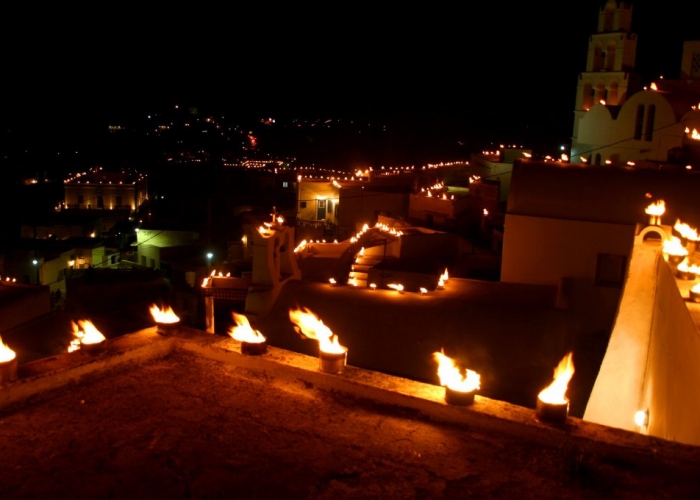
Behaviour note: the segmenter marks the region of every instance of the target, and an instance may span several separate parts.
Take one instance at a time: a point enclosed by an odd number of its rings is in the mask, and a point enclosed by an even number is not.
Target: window
[[[283,181],[282,183],[282,187],[284,188],[288,188],[289,186],[289,182],[287,181]]]
[[[301,201],[300,203],[300,207],[301,209],[305,209],[307,206],[307,202],[305,201]]]
[[[626,271],[627,259],[624,255],[604,254],[598,254],[595,281],[596,286],[600,286],[616,288],[622,288],[623,283]]]
[[[655,114],[655,105],[651,104],[649,107],[646,119],[645,135],[644,140],[649,142],[652,141],[654,128]]]
[[[637,108],[636,119],[635,123],[634,138],[636,140],[642,140],[643,120],[644,116],[645,106],[640,104]]]
[[[325,208],[325,200],[318,200],[318,208],[322,208],[321,209]]]

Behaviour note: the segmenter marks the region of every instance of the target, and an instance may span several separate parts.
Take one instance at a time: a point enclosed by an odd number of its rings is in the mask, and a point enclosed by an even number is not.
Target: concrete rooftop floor
[[[271,345],[309,355],[316,355],[318,344],[297,334],[289,318],[289,310],[304,307],[315,313],[339,338],[340,343],[348,347],[348,363],[368,369],[428,383],[437,383],[437,367],[431,354],[442,349],[462,367],[472,369],[481,374],[482,395],[530,408],[535,408],[537,394],[551,382],[554,369],[568,351],[572,350],[576,371],[567,391],[573,416],[582,416],[607,346],[608,337],[577,336],[574,312],[555,308],[557,287],[514,284],[455,278],[451,278],[442,289],[423,294],[383,289],[372,290],[307,281],[291,281],[284,286],[271,311],[260,317],[250,317],[251,324],[267,336]],[[217,332],[224,326],[217,323]]]
[[[3,498],[289,498],[293,499],[522,498],[698,498],[700,449],[569,418],[563,427],[539,423],[532,410],[477,395],[473,406],[448,406],[440,386],[349,366],[339,376],[320,372],[317,357],[271,347],[265,355],[251,356],[240,354],[240,342],[183,327],[178,334],[167,337],[157,334],[154,327],[107,341],[106,351],[92,356],[78,350],[20,365],[17,380],[0,385],[0,493]]]

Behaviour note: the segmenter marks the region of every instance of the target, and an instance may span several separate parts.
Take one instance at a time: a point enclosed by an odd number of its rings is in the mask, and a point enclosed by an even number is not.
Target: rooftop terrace
[[[272,347],[259,357],[241,354],[239,341],[183,327],[174,336],[159,335],[154,327],[107,341],[106,351],[92,356],[79,350],[20,365],[18,379],[0,386],[0,443],[0,488],[5,498],[33,497],[184,498],[373,498],[394,499],[417,498],[695,498],[700,487],[697,471],[700,449],[581,421],[571,416],[562,427],[540,423],[532,410],[478,396],[472,406],[451,406],[444,401],[444,388],[349,366],[338,376],[319,371],[317,358]]]

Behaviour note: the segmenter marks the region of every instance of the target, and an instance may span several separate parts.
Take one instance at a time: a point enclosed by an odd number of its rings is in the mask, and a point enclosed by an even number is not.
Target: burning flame
[[[15,359],[16,355],[15,351],[14,351],[2,341],[2,339],[0,336],[0,362],[7,362]]]
[[[307,245],[307,240],[303,239],[297,246],[294,250],[294,253],[297,253],[305,249]]]
[[[71,322],[75,339],[72,340],[68,348],[68,352],[72,352],[79,349],[81,344],[96,344],[105,340],[104,335],[95,327],[91,321],[87,320],[78,320],[78,322]]]
[[[678,237],[673,236],[670,240],[664,240],[663,245],[663,252],[669,255],[680,256],[684,256],[688,255],[688,251],[682,244]]]
[[[397,290],[400,293],[402,293],[404,289],[403,285],[401,284],[388,284],[387,287],[390,288]]]
[[[268,238],[275,234],[276,231],[273,229],[264,225],[260,225],[257,229],[260,234],[265,238]]]
[[[697,229],[691,227],[686,223],[681,222],[679,218],[674,225],[674,229],[683,237],[687,239],[695,241],[698,240],[698,236]]]
[[[251,327],[246,316],[245,316],[232,311],[233,318],[237,326],[232,326],[228,333],[234,339],[242,342],[261,343],[266,341],[266,337],[259,332]]]
[[[449,281],[449,275],[447,267],[444,272],[441,276],[440,278],[443,282],[443,284]]]
[[[652,203],[645,209],[645,213],[649,215],[660,216],[664,214],[665,210],[665,200],[659,200]]]
[[[320,350],[329,354],[343,354],[347,349],[343,346],[339,344],[338,338],[316,315],[306,308],[301,309],[291,310],[289,312],[290,321],[295,324],[295,331],[306,338],[313,339],[318,341]]]
[[[156,323],[166,324],[170,324],[179,322],[180,318],[176,315],[170,306],[162,310],[155,304],[150,307],[150,311]]]
[[[691,264],[687,257],[680,263],[679,263],[677,267],[678,271],[683,272],[696,274],[700,274],[700,268],[696,263]]]
[[[574,367],[572,357],[573,352],[569,352],[560,362],[554,372],[554,380],[550,385],[539,393],[538,398],[545,403],[554,404],[565,404],[567,401],[565,394],[570,380],[574,373]]]
[[[453,359],[450,358],[444,354],[444,348],[439,352],[434,352],[433,357],[438,363],[438,375],[440,380],[440,384],[447,387],[452,390],[463,392],[470,392],[480,388],[480,375],[472,370],[466,369],[464,377],[460,372]]]

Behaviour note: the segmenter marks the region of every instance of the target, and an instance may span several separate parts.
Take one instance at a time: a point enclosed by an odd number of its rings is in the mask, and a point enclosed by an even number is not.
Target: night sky
[[[99,13],[65,9],[40,15],[6,17],[9,30],[3,33],[3,86],[1,114],[4,127],[32,129],[55,134],[92,127],[168,104],[212,106],[240,116],[409,116],[436,115],[457,121],[486,116],[497,123],[510,118],[514,112],[557,129],[564,138],[570,136],[577,75],[584,69],[588,35],[596,30],[598,11],[604,0],[584,0],[572,7],[571,2],[436,4],[425,7],[407,3],[398,8],[351,4],[312,9],[304,6],[224,7],[209,10],[192,6],[160,12],[115,9]],[[638,36],[637,65],[647,80],[661,73],[669,77],[677,76],[683,40],[700,39],[692,2],[672,2],[667,10],[646,3],[634,2],[633,27]]]

